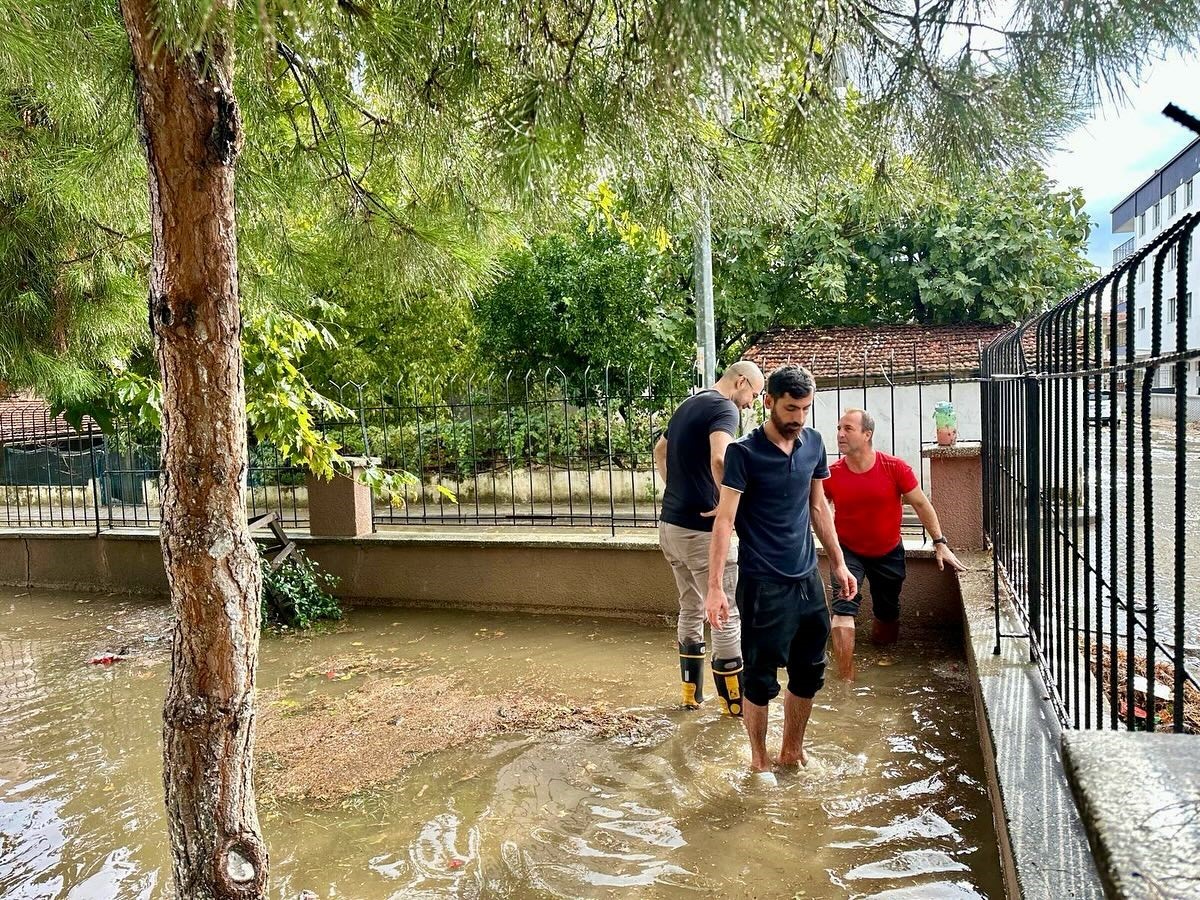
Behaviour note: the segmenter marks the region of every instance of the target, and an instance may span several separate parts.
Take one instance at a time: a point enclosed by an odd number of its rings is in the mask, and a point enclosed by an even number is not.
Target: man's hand
[[[833,577],[839,589],[838,596],[843,599],[851,599],[857,595],[858,591],[858,585],[857,580],[844,564],[835,567],[833,571]]]
[[[729,619],[730,612],[728,598],[723,588],[710,588],[707,594],[705,605],[706,618],[712,628],[721,630]]]
[[[944,569],[948,564],[952,571],[959,572],[967,571],[967,567],[958,559],[949,546],[943,543],[934,544],[935,552],[935,557],[940,571]]]

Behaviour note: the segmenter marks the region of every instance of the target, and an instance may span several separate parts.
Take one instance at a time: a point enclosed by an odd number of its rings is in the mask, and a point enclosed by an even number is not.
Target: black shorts
[[[906,575],[904,546],[902,540],[895,549],[882,557],[864,557],[841,545],[846,566],[858,581],[859,591],[851,600],[838,598],[838,582],[833,578],[833,615],[857,616],[861,601],[861,592],[864,582],[869,582],[871,591],[874,617],[883,622],[894,622],[900,618],[900,594]]]
[[[743,574],[739,575],[736,599],[742,621],[742,650],[744,665],[744,696],[752,704],[764,706],[781,692],[776,670],[784,666],[788,673],[788,690],[797,697],[812,698],[823,685],[827,641],[830,631],[830,619],[824,585],[816,568],[812,572],[793,582],[781,583],[759,580]]]

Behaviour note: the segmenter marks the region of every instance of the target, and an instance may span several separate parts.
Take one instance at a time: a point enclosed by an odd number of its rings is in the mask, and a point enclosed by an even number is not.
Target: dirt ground
[[[513,732],[582,732],[599,739],[619,736],[646,737],[664,721],[600,705],[576,706],[562,696],[525,689],[479,696],[458,688],[451,677],[429,672],[422,664],[367,654],[326,660],[317,672],[329,680],[352,679],[356,684],[341,694],[319,693],[297,701],[287,683],[259,695],[256,784],[261,799],[331,804],[396,778],[425,755],[464,746],[488,737]],[[312,673],[297,673],[296,678],[312,677]]]
[[[1200,692],[1189,683],[1184,683],[1184,733],[1200,734]],[[1168,701],[1155,699],[1154,710],[1157,730],[1170,730],[1173,723],[1173,704]],[[1174,670],[1170,662],[1156,661],[1157,682],[1174,692]],[[1118,695],[1123,698],[1127,683],[1127,653],[1117,648],[1117,675]],[[1112,673],[1109,655],[1105,653],[1102,683],[1104,694],[1110,695]],[[1146,677],[1146,659],[1136,655],[1134,662],[1134,673]],[[1092,672],[1096,673],[1098,667],[1094,658],[1089,661]],[[1139,693],[1138,700],[1141,705],[1145,705],[1145,698]]]

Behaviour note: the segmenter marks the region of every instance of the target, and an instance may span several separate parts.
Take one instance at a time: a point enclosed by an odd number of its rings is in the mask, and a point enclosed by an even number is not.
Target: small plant
[[[309,628],[315,621],[340,619],[342,615],[341,603],[330,592],[339,581],[336,577],[323,571],[300,550],[296,550],[276,569],[271,569],[269,562],[263,559],[262,619],[264,624],[271,624],[300,629]]]

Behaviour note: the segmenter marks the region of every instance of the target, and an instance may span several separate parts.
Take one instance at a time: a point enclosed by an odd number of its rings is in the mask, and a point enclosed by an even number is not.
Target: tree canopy
[[[1195,32],[1197,4],[1086,4],[1078,10],[1042,0],[1017,4],[1004,21],[963,2],[916,6],[855,1],[837,6],[725,0],[629,6],[619,2],[450,3],[435,7],[406,0],[238,3],[172,0],[157,7],[158,39],[166,46],[198,47],[218,33],[236,45],[235,91],[246,125],[237,196],[241,293],[251,333],[263,314],[295,316],[348,340],[337,354],[314,354],[313,375],[338,380],[365,374],[387,381],[472,345],[467,303],[487,286],[512,237],[571,223],[597,179],[612,179],[640,219],[680,231],[703,185],[715,204],[718,253],[753,258],[757,230],[804,221],[804,248],[816,260],[793,277],[812,280],[840,272],[839,255],[883,257],[928,243],[916,233],[881,235],[878,246],[846,247],[845,224],[805,205],[852,182],[887,198],[908,166],[960,179],[1048,148],[1100,92],[1115,89],[1155,47],[1184,45]],[[0,1],[0,210],[0,381],[69,399],[100,391],[114,361],[148,349],[140,302],[150,250],[142,183],[146,166],[135,134],[128,43],[112,5],[95,0]],[[731,280],[718,301],[753,323],[771,318],[757,285]],[[929,292],[951,259],[925,256],[929,269],[909,293]],[[912,275],[893,272],[883,277],[898,291]],[[971,228],[943,223],[942,235]]]
[[[726,364],[736,358],[755,334],[774,327],[875,323],[1013,322],[1069,294],[1093,274],[1084,254],[1089,227],[1079,191],[1055,189],[1036,165],[1028,164],[951,185],[914,170],[894,178],[895,195],[882,200],[861,183],[848,182],[798,204],[787,219],[756,216],[726,224],[713,233],[714,299],[720,356]],[[571,376],[588,366],[688,371],[695,323],[691,301],[692,237],[687,229],[652,241],[616,203],[617,214],[593,215],[503,255],[504,275],[480,298],[477,317],[480,348],[492,364],[520,371],[558,366]]]

